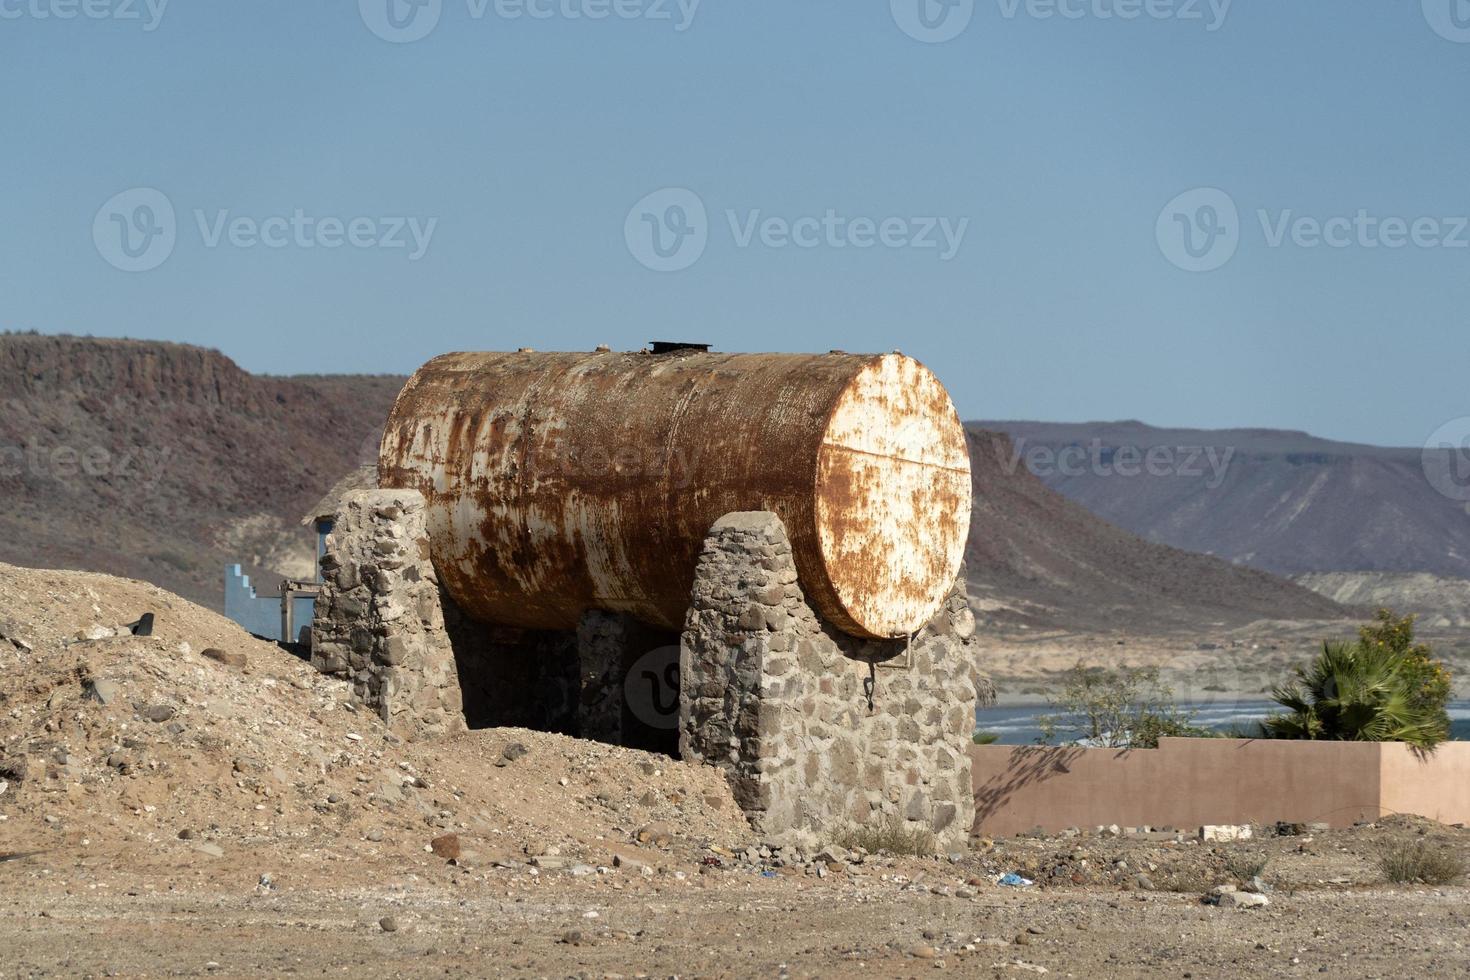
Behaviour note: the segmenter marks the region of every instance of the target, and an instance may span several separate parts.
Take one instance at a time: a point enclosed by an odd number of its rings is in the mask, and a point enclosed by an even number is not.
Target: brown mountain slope
[[[1051,487],[1099,516],[1147,539],[1284,574],[1345,571],[1426,572],[1440,576],[1470,578],[1470,523],[1463,503],[1437,492],[1424,474],[1423,450],[1340,443],[1290,431],[1158,429],[1138,422],[1084,423],[978,422],[975,427],[1007,432],[1022,449],[1018,466],[1031,469]],[[1160,466],[1129,465],[1121,474],[1113,463],[1125,446],[1137,456],[1156,450]],[[1070,464],[1060,466],[1051,455],[1073,446]]]
[[[1216,624],[1231,628],[1264,619],[1287,620],[1336,619],[1349,614],[1341,605],[1291,582],[1213,558],[1145,541],[1105,521],[1047,487],[1023,466],[1013,469],[1005,461],[1012,458],[1011,439],[1000,433],[971,428],[970,433],[975,505],[966,560],[972,593],[996,619],[1088,632],[1119,630],[1136,633],[1157,633]]]
[[[11,334],[0,339],[0,561],[36,566],[81,568],[148,580],[213,608],[222,603],[222,565],[243,560],[269,586],[280,574],[310,574],[313,541],[297,522],[323,491],[355,464],[364,446],[372,446],[403,379],[391,377],[260,377],[247,374],[219,352],[188,346],[140,341]]]

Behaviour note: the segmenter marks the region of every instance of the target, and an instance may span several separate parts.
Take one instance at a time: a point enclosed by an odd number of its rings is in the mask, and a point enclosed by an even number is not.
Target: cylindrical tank
[[[658,627],[681,629],[702,542],[715,520],[732,511],[769,510],[781,515],[790,536],[801,585],[813,606],[838,628],[861,637],[892,638],[917,631],[936,613],[957,577],[968,531],[971,501],[969,460],[963,429],[949,396],[930,370],[905,355],[720,354],[683,350],[671,353],[451,353],[432,360],[417,372],[399,395],[386,427],[379,468],[381,486],[421,490],[427,498],[431,553],[443,585],[467,614],[493,624],[567,630],[590,608],[627,613]]]

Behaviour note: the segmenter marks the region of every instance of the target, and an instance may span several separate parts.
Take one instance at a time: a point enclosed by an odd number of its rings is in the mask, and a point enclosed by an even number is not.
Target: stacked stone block
[[[962,846],[973,819],[969,747],[976,705],[974,622],[961,577],[938,616],[912,638],[871,642],[846,635],[823,621],[803,596],[786,531],[775,513],[728,514],[713,526],[701,554],[681,644],[680,752],[687,759],[699,758],[726,768],[737,800],[758,829],[773,834],[899,823],[907,829],[933,831],[940,846]]]
[[[430,560],[424,500],[416,490],[365,490],[352,492],[343,501],[321,562],[323,581],[312,632],[312,664],[319,670],[351,681],[357,698],[377,713],[393,732],[408,738],[426,738],[466,728],[454,648],[446,624],[438,581]]]

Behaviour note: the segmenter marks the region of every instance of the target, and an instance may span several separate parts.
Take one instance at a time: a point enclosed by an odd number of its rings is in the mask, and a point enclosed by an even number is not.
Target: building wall
[[[1470,821],[1470,744],[1448,743],[1421,759],[1404,745],[1354,742],[1163,738],[1158,749],[1125,750],[1096,748],[971,746],[976,831],[991,835],[1008,835],[1038,827],[1049,832],[1102,825],[1196,827],[1206,824],[1324,822],[1340,827],[1396,812],[1411,812],[1446,822]]]
[[[1386,812],[1412,813],[1445,823],[1470,822],[1470,742],[1451,742],[1440,745],[1431,756],[1425,756],[1402,744],[1385,744],[1381,746],[1380,765],[1381,808]]]
[[[225,614],[253,635],[274,641],[301,642],[300,629],[312,625],[315,600],[311,597],[299,597],[293,600],[293,624],[298,635],[290,637],[282,637],[281,596],[257,596],[254,586],[239,564],[225,566]]]

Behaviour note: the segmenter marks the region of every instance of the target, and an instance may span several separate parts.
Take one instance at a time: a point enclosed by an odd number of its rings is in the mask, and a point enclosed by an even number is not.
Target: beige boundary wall
[[[1338,827],[1403,811],[1447,823],[1470,822],[1470,743],[1447,743],[1422,759],[1404,744],[1216,739],[1163,738],[1157,750],[1054,748],[991,745],[971,747],[977,833],[1008,835],[1038,827],[1050,832],[1103,825],[1196,828],[1205,824],[1325,822]]]

